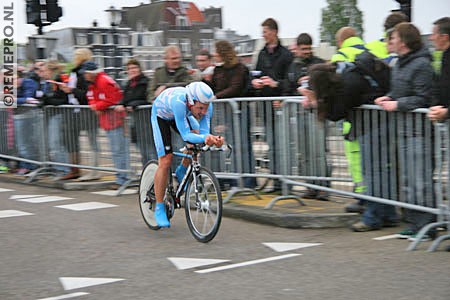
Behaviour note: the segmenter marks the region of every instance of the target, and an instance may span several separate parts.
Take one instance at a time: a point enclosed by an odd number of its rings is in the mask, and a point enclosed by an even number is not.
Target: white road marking
[[[373,238],[373,240],[382,240],[395,239],[400,238],[400,235],[398,234],[395,234],[391,235],[384,236]]]
[[[72,198],[57,196],[41,196],[43,197],[30,198],[20,199],[16,200],[21,202],[36,203],[41,203],[52,202],[66,200],[74,199]]]
[[[2,210],[4,211],[0,211],[0,218],[14,217],[23,216],[33,215],[35,214],[16,210]]]
[[[195,271],[196,273],[200,273],[205,274],[203,273],[208,273],[230,269],[247,266],[262,263],[278,260],[284,259],[288,258],[303,255],[301,254],[287,254],[285,255],[284,255],[272,257],[261,259],[244,262],[218,267],[206,269]]]
[[[83,292],[76,292],[78,293],[73,293],[60,296],[53,297],[47,298],[37,299],[40,300],[59,300],[73,298],[86,295],[89,295],[89,293]]]
[[[66,290],[70,290],[82,288],[92,286],[106,284],[125,280],[126,279],[106,278],[94,278],[74,277],[61,277],[59,279],[65,291]]]
[[[168,257],[167,259],[173,263],[178,270],[183,270],[203,266],[215,264],[219,264],[220,263],[229,261],[230,260],[212,259],[204,259],[192,258],[172,257]]]
[[[0,192],[8,192],[13,191],[15,190],[3,188],[0,188]]]
[[[44,196],[45,195],[13,195],[8,199],[14,200],[21,199],[32,198]]]
[[[109,196],[117,196],[118,192],[117,190],[103,190],[105,191],[90,192],[93,194]],[[137,194],[138,192],[138,190],[134,189],[125,189],[122,193],[122,195],[133,194]]]
[[[65,205],[56,206],[54,207],[67,209],[77,211],[91,210],[98,209],[106,208],[117,207],[117,205],[107,203],[97,202],[84,202],[86,203],[81,203]]]
[[[262,244],[278,252],[283,252],[303,248],[315,246],[322,245],[321,243],[264,243]]]

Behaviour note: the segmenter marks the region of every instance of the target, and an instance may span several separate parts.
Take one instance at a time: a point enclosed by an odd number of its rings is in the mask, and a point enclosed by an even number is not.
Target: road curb
[[[261,208],[252,206],[238,205],[231,203],[224,204],[223,212],[224,216],[242,219],[263,224],[274,225],[279,227],[290,228],[337,228],[348,227],[353,223],[359,221],[360,215],[356,213],[345,213],[323,214],[297,213],[286,213],[278,211],[268,210]]]

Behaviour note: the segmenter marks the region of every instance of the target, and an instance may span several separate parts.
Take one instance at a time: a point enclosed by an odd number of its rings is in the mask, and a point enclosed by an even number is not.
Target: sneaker
[[[376,230],[380,229],[379,227],[375,227],[367,225],[364,222],[360,221],[351,226],[351,229],[356,232],[364,232]]]
[[[9,170],[10,169],[6,166],[0,165],[0,173],[7,173]]]
[[[317,190],[308,189],[305,193],[301,195],[301,198],[308,199],[316,199],[316,198],[318,195],[319,194]]]
[[[170,227],[170,222],[167,217],[167,215],[165,209],[165,204],[163,203],[157,203],[156,205],[155,214],[155,218],[157,223],[159,227]]]
[[[431,239],[431,237],[427,234],[425,234],[425,236],[424,234],[420,240],[420,242],[424,242],[432,240]],[[418,240],[417,235],[418,234],[415,234],[411,235],[408,239],[408,240],[413,242],[417,240]]]
[[[397,238],[402,239],[407,239],[411,237],[416,235],[417,232],[412,230],[408,228],[406,229],[405,229],[401,231],[397,234]]]
[[[78,178],[78,181],[88,181],[100,179],[101,177],[98,172],[99,171],[93,170]]]

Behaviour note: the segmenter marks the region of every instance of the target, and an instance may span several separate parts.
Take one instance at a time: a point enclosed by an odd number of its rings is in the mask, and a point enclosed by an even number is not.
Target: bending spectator
[[[354,192],[359,193],[363,193],[367,190],[364,184],[362,173],[362,165],[359,141],[352,139],[350,134],[351,130],[351,122],[344,122],[343,125],[344,147],[346,157],[348,164],[349,171],[351,175],[354,186]],[[332,56],[331,61],[334,62],[354,62],[357,55],[361,54],[365,49],[363,40],[356,35],[356,30],[351,27],[342,27],[336,34],[336,42],[339,49],[336,54]],[[352,203],[344,208],[348,212],[362,212],[364,209],[365,202],[359,199],[354,203]]]
[[[63,66],[56,61],[48,61],[38,70],[38,74],[41,78],[40,85],[36,93],[36,97],[44,108],[44,113],[47,121],[47,132],[50,162],[68,163],[68,155],[63,142],[63,130],[64,126],[63,109],[55,107],[53,106],[68,105],[68,97],[63,91],[58,88],[58,83],[64,83],[61,77],[61,73]],[[55,168],[60,174],[55,179],[61,179],[64,175],[68,173],[68,168],[64,166],[60,166],[56,165]]]
[[[82,130],[87,130],[90,146],[93,152],[94,165],[98,167],[99,159],[99,154],[97,140],[97,122],[95,114],[89,110],[77,108],[67,115],[67,124],[64,135],[64,142],[69,154],[71,164],[78,165],[81,163],[80,154],[80,135]],[[71,71],[67,84],[58,87],[67,94],[70,104],[75,105],[88,105],[88,101],[86,95],[88,88],[88,83],[81,72],[83,63],[92,59],[92,52],[86,48],[82,48],[75,50],[73,59],[74,67]],[[74,166],[68,174],[60,179],[66,180],[79,178],[80,182],[99,178],[98,172],[94,170],[81,177],[81,173],[78,167]]]
[[[85,79],[90,83],[87,95],[89,105],[91,110],[95,111],[99,118],[100,127],[105,131],[108,137],[113,160],[115,168],[119,170],[116,174],[116,184],[122,186],[129,180],[127,171],[129,168],[128,140],[125,135],[125,126],[124,121],[125,113],[115,112],[109,108],[119,103],[122,98],[122,91],[116,82],[99,68],[94,62],[88,61],[83,64],[82,68]]]
[[[192,77],[194,81],[203,81],[207,83],[211,81],[213,72],[214,71],[214,67],[211,60],[212,56],[211,55],[207,49],[203,49],[199,51],[195,57],[195,61],[196,63],[197,69],[192,70],[193,72]]]
[[[39,144],[39,134],[38,130],[39,126],[34,122],[39,122],[34,111],[29,107],[21,106],[25,104],[37,104],[38,102],[34,97],[38,87],[38,82],[32,79],[25,77],[23,71],[17,71],[17,104],[20,106],[14,110],[14,126],[15,140],[18,153],[21,158],[32,160],[39,160],[39,149],[35,146]],[[17,175],[24,175],[28,173],[36,167],[34,164],[20,161],[18,165]]]
[[[262,23],[263,37],[266,43],[264,47],[259,53],[257,63],[255,69],[256,73],[260,73],[251,82],[255,95],[265,97],[282,96],[282,82],[285,78],[286,73],[288,67],[291,63],[293,58],[291,52],[280,43],[278,36],[278,24],[274,19],[268,18]],[[266,131],[273,134],[268,136],[270,168],[272,173],[277,174],[281,174],[279,159],[276,154],[281,146],[274,137],[278,135],[276,131],[276,125],[279,121],[274,109],[278,109],[280,105],[280,101],[263,102],[264,123],[268,126]],[[281,182],[275,179],[273,190],[275,192],[281,191]]]
[[[433,70],[431,66],[431,57],[427,49],[423,48],[419,30],[413,24],[404,22],[395,26],[392,35],[392,42],[396,52],[399,56],[399,60],[392,70],[391,85],[391,91],[386,95],[376,99],[375,103],[387,111],[409,111],[423,107],[428,107],[430,103],[431,89]],[[425,199],[417,199],[418,195],[425,195],[425,190],[433,191],[432,177],[427,179],[425,174],[432,174],[432,170],[421,170],[421,174],[415,174],[414,178],[409,177],[411,165],[406,163],[405,166],[400,165],[400,185],[399,190],[409,204],[417,204]],[[369,201],[361,221],[351,227],[356,231],[366,231],[378,229],[382,226],[384,217],[395,215],[395,207]],[[421,159],[431,159],[431,153],[424,153],[426,143],[424,134],[420,129],[411,134],[410,129],[399,128],[398,135],[405,138],[404,143],[398,145],[398,155],[404,155],[408,151],[412,151],[414,156]],[[405,210],[413,221],[410,227],[400,233],[401,236],[414,236],[422,226],[432,221],[433,215],[426,213]],[[425,161],[423,166],[432,166],[431,161],[428,165]],[[413,148],[408,150],[407,145],[413,145]]]
[[[149,109],[136,110],[137,107],[141,105],[147,105],[147,93],[149,80],[142,72],[140,63],[135,59],[130,59],[126,64],[128,80],[124,89],[124,94],[122,99],[115,108],[115,112],[122,112],[129,111],[132,115],[131,140],[136,142],[139,148],[141,156],[141,160],[143,167],[152,157],[156,158],[152,144],[152,134],[149,119],[151,115]]]
[[[165,89],[171,87],[184,86],[191,82],[192,79],[188,71],[185,67],[181,66],[181,52],[178,46],[171,45],[165,48],[165,65],[156,69],[154,75],[153,79],[149,85],[148,102],[152,103],[155,98]]]

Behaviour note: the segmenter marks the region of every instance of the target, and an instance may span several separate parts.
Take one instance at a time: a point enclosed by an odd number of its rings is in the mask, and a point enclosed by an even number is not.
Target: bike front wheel
[[[147,163],[142,172],[140,180],[139,189],[139,205],[141,213],[145,221],[149,228],[156,230],[161,229],[157,224],[154,214],[155,214],[156,204],[156,198],[154,192],[154,178],[158,165],[157,161],[153,160]]]
[[[185,201],[185,210],[186,218],[189,229],[193,235],[198,241],[206,243],[212,240],[218,232],[221,223],[222,213],[222,197],[218,181],[215,175],[208,169],[201,167],[199,172],[196,175],[193,171],[186,190]]]

